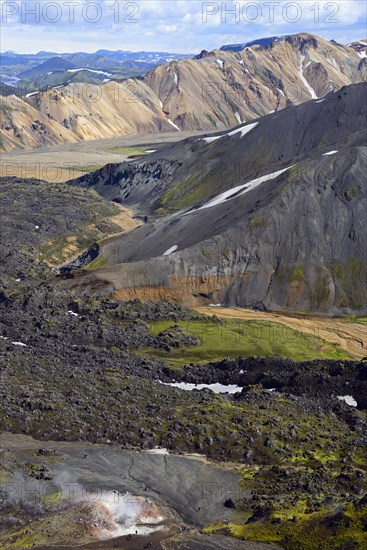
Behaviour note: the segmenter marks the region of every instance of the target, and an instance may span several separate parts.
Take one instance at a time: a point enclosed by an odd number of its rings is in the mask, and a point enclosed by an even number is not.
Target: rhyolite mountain
[[[78,82],[45,91],[36,90],[32,97],[18,98],[12,95],[3,98],[1,116],[1,147],[6,150],[22,147],[35,147],[70,141],[78,141],[134,134],[144,134],[165,131],[195,130],[214,131],[227,128],[308,100],[324,97],[329,92],[351,84],[367,81],[367,61],[362,44],[344,46],[305,32],[271,40],[259,41],[238,51],[229,49],[204,52],[192,58],[176,60],[156,67],[141,77],[109,82],[95,87]],[[29,131],[35,121],[39,121],[33,130]],[[71,57],[70,62],[76,63],[76,59]]]
[[[75,268],[92,262],[89,270],[75,273],[59,283],[78,292],[88,291],[97,295],[106,294],[121,298],[169,298],[189,305],[212,304],[281,310],[311,311],[328,314],[346,314],[366,311],[365,281],[367,258],[365,243],[366,181],[366,110],[367,84],[357,84],[327,95],[323,100],[314,100],[261,118],[254,122],[214,136],[187,139],[133,163],[109,165],[70,184],[94,189],[106,198],[133,207],[139,216],[147,216],[147,224],[129,233],[100,242],[70,267]]]

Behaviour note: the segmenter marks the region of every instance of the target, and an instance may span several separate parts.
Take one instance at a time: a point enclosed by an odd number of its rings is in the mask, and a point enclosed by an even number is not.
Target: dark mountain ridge
[[[347,314],[366,311],[365,279],[367,258],[364,236],[364,213],[367,209],[365,172],[367,159],[366,136],[366,105],[367,83],[345,88],[320,100],[309,102],[260,119],[254,123],[237,127],[233,131],[206,138],[192,138],[171,146],[135,164],[110,165],[97,172],[78,179],[72,185],[91,187],[107,198],[132,206],[142,215],[148,215],[148,223],[128,234],[99,244],[99,263],[104,269],[78,275],[62,284],[80,291],[87,285],[89,290],[138,297],[169,294],[189,305],[217,303],[245,307],[260,307],[272,310],[310,311],[327,314]]]

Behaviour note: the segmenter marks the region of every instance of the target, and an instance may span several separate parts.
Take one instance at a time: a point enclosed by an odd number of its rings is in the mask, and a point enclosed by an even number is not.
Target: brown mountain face
[[[29,148],[66,142],[108,138],[121,135],[143,134],[172,130],[221,130],[283,108],[290,104],[299,104],[308,100],[321,98],[332,90],[338,90],[343,86],[367,80],[367,67],[366,50],[362,41],[345,46],[303,33],[274,40],[268,46],[254,45],[239,51],[217,50],[157,67],[141,79],[129,79],[117,82],[108,82],[100,86],[79,83],[37,93],[23,99],[14,96],[2,97],[0,125],[1,148],[7,151],[17,148]]]

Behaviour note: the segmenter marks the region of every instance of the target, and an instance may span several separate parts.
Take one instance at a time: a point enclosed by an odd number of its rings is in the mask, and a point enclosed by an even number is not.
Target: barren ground
[[[55,183],[67,181],[80,176],[90,171],[96,170],[107,163],[119,163],[125,161],[128,157],[137,153],[141,145],[141,154],[145,152],[167,143],[174,142],[202,133],[197,132],[171,132],[133,136],[124,136],[108,139],[65,144],[37,149],[25,149],[2,153],[0,172],[0,177],[14,176],[24,178],[36,178]],[[121,148],[119,152],[113,149]],[[89,170],[83,170],[86,166]]]

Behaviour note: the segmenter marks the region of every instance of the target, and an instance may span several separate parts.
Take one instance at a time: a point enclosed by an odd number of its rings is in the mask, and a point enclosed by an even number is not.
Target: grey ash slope
[[[314,101],[264,117],[244,136],[239,131],[215,140],[192,138],[169,147],[135,166],[113,165],[75,181],[73,185],[92,187],[107,198],[133,206],[150,220],[147,224],[125,236],[105,241],[99,248],[101,270],[76,275],[70,280],[60,283],[78,290],[112,288],[122,296],[168,296],[189,304],[221,303],[246,307],[265,307],[272,310],[304,310],[331,313],[365,312],[366,296],[364,284],[367,262],[363,236],[366,205],[366,83],[344,88],[336,94],[330,94],[322,101]],[[271,173],[274,177],[256,186],[244,187],[248,183]],[[230,196],[230,190],[243,185],[238,193]],[[173,253],[163,256],[174,247]],[[213,206],[207,207],[217,197]]]

